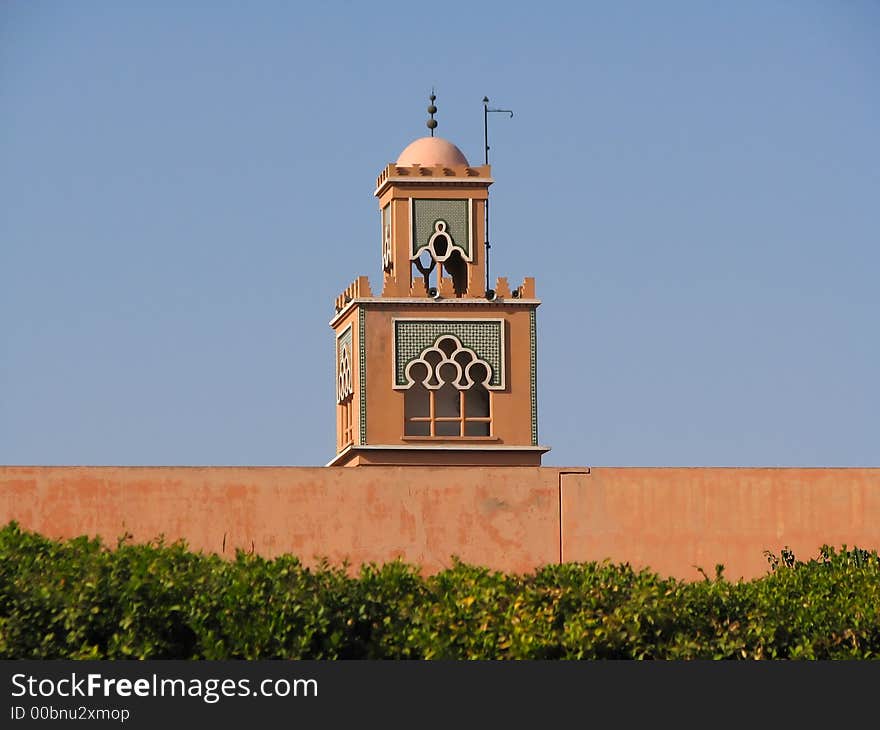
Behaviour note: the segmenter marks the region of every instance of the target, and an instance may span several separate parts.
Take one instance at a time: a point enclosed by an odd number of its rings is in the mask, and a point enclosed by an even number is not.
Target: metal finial
[[[430,103],[427,109],[431,117],[426,121],[426,125],[431,131],[431,136],[434,137],[434,129],[438,126],[438,122],[433,118],[435,113],[437,112],[437,108],[434,103],[436,99],[436,96],[433,87],[431,94],[429,97]]]

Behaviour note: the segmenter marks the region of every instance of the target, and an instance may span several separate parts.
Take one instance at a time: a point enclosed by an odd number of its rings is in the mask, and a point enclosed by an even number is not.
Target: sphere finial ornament
[[[437,111],[437,108],[435,104],[436,96],[433,89],[429,97],[430,103],[427,108],[430,118],[426,121],[426,125],[431,131],[432,138],[434,134],[434,129],[438,126],[438,122],[434,119],[434,115]]]

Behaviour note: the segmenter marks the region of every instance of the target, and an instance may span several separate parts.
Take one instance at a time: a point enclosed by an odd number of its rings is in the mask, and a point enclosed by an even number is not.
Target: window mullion
[[[466,391],[464,390],[459,391],[460,396],[459,411],[460,420],[459,421],[459,436],[462,437],[465,435],[465,397]]]

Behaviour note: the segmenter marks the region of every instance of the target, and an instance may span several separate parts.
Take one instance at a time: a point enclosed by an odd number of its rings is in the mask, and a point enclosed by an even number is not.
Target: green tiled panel
[[[460,248],[468,261],[471,257],[470,232],[468,209],[469,200],[453,200],[413,199],[413,255],[427,245],[435,230],[434,224],[438,220],[446,221],[447,227],[446,232],[452,237],[454,247]]]
[[[406,386],[405,369],[409,362],[418,358],[423,351],[434,344],[441,335],[451,334],[458,338],[464,346],[474,351],[478,357],[488,363],[492,370],[490,386],[502,386],[503,345],[502,344],[503,322],[498,320],[476,321],[464,321],[396,320],[395,325],[395,383],[399,386]]]

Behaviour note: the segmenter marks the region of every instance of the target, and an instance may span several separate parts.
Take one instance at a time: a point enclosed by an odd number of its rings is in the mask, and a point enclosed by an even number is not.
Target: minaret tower
[[[538,445],[536,377],[536,310],[539,305],[532,277],[513,289],[504,276],[497,279],[494,290],[486,290],[485,212],[492,180],[490,165],[472,166],[457,146],[435,135],[435,97],[432,92],[427,124],[431,134],[409,144],[378,176],[375,189],[381,221],[382,295],[374,297],[367,276],[358,277],[335,301],[335,315],[330,323],[336,337],[337,455],[327,466],[392,465],[539,465],[548,447]]]

